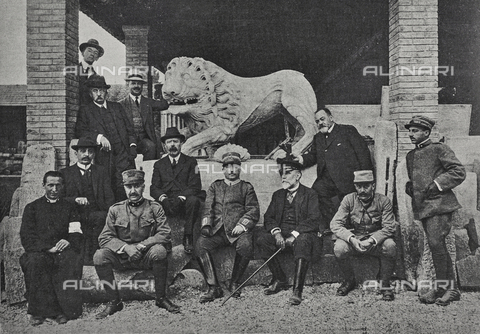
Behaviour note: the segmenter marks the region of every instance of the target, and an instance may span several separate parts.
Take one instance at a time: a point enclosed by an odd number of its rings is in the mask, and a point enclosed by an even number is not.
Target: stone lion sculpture
[[[312,141],[316,131],[314,116],[317,107],[315,94],[312,87],[301,72],[290,70],[282,70],[266,76],[251,78],[238,77],[226,71],[212,62],[200,58],[176,57],[169,62],[165,76],[165,81],[162,91],[164,99],[170,103],[168,111],[183,118],[187,127],[181,130],[188,138],[182,147],[182,152],[189,155],[203,148],[219,146],[229,141],[237,132],[241,133],[261,123],[269,120],[278,113],[282,113],[290,123],[294,125],[296,131],[292,144],[292,153],[300,153],[306,149]]]

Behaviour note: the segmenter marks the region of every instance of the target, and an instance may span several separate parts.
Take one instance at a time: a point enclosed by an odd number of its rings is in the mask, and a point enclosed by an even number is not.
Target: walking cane
[[[221,306],[222,306],[239,290],[254,276],[270,261],[280,252],[282,251],[282,248],[280,248],[268,259],[253,273],[236,289],[232,292],[230,296],[229,296],[222,302]]]

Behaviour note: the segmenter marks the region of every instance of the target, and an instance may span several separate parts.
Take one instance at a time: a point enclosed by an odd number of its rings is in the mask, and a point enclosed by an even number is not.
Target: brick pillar
[[[149,70],[148,47],[148,40],[149,26],[128,26],[124,25],[122,28],[125,36],[126,56],[126,67],[141,67],[147,71],[148,71],[148,78],[149,84],[144,87],[143,95],[150,97],[152,97],[151,80],[151,74]]]
[[[42,143],[52,144],[56,149],[57,169],[66,166],[68,153],[68,143],[73,136],[78,106],[78,78],[74,73],[65,75],[63,71],[78,64],[78,37],[79,15],[79,0],[27,0],[27,144],[32,145]]]
[[[390,119],[398,124],[399,133],[398,138],[399,160],[403,159],[408,151],[413,148],[404,125],[413,115],[420,114],[436,119],[438,114],[438,76],[437,72],[438,60],[438,0],[389,0],[389,54],[390,92],[389,97]],[[432,133],[433,137],[438,137],[438,133]]]

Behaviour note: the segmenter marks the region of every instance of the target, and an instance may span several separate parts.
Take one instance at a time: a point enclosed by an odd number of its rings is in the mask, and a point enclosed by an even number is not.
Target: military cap
[[[375,182],[374,176],[372,170],[361,170],[359,171],[354,171],[354,183],[360,183]]]
[[[435,125],[435,121],[428,117],[420,115],[415,115],[417,116],[413,116],[409,123],[405,125],[405,128],[408,129],[412,126],[417,126],[428,130],[432,130],[433,126]]]
[[[125,185],[140,184],[145,182],[144,178],[145,174],[144,171],[134,169],[130,169],[123,172],[122,175],[123,181],[123,185]]]

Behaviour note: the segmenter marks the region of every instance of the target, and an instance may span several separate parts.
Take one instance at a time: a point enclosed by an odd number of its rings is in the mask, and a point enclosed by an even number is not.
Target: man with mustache
[[[237,145],[228,144],[221,147],[215,152],[214,159],[222,164],[225,179],[217,180],[211,184],[207,192],[201,230],[201,235],[198,239],[195,248],[195,252],[209,290],[200,297],[200,302],[203,303],[212,301],[223,296],[223,292],[218,282],[214,262],[210,252],[217,248],[231,245],[235,247],[236,253],[229,288],[233,293],[242,282],[242,277],[250,261],[253,257],[253,248],[252,231],[259,219],[260,213],[258,200],[253,186],[249,183],[240,179],[241,167],[241,162],[246,161],[250,156],[245,148]],[[240,298],[241,291],[239,290],[232,297]]]
[[[187,254],[192,254],[193,250],[193,236],[194,224],[196,223],[201,203],[205,198],[205,192],[200,188],[202,187],[200,175],[196,159],[181,153],[181,149],[182,145],[185,140],[185,136],[180,133],[176,127],[169,127],[161,140],[168,155],[155,162],[150,191],[150,195],[161,204],[167,216],[180,216],[185,219],[183,243],[184,249]]]
[[[341,201],[345,195],[355,191],[353,183],[353,172],[357,170],[372,170],[373,168],[369,150],[363,138],[358,132],[354,126],[335,123],[332,114],[328,108],[321,108],[315,114],[315,121],[319,130],[315,136],[310,151],[304,155],[296,157],[301,164],[306,168],[317,164],[317,178],[312,186],[318,195],[320,208],[322,217],[320,228],[320,233],[328,228],[331,220],[336,210],[336,206],[331,199],[336,196]]]
[[[155,159],[161,155],[162,149],[161,145],[157,145],[157,138],[154,119],[159,119],[160,116],[159,111],[168,109],[168,103],[164,100],[155,100],[142,96],[143,86],[148,83],[143,73],[132,72],[126,79],[130,93],[127,97],[119,101],[127,113],[129,120],[133,125],[137,144],[137,153],[143,154],[143,160],[151,160]]]
[[[94,263],[97,274],[106,292],[109,301],[104,310],[96,315],[96,319],[102,319],[123,309],[123,303],[120,298],[118,286],[115,280],[113,269],[121,270],[134,269],[149,269],[153,271],[156,300],[155,305],[172,313],[179,313],[181,309],[166,297],[167,283],[167,269],[168,263],[167,256],[171,243],[171,230],[168,224],[162,207],[154,201],[148,200],[143,197],[145,187],[144,172],[139,170],[128,170],[122,173],[124,188],[128,199],[115,204],[110,207],[104,228],[99,237],[100,249],[94,254]]]
[[[87,105],[82,105],[78,113],[75,133],[78,138],[85,137],[89,137],[94,139],[98,145],[98,148],[95,155],[96,160],[95,164],[101,165],[107,168],[110,174],[116,202],[126,198],[122,183],[122,172],[129,169],[135,168],[136,146],[137,147],[133,126],[129,120],[123,108],[119,103],[107,101],[108,91],[111,85],[107,85],[104,77],[94,74],[86,80],[86,85],[89,89],[91,100]]]
[[[65,180],[62,195],[67,201],[74,203],[80,215],[80,220],[83,232],[85,236],[84,265],[93,265],[93,256],[98,247],[98,237],[104,226],[109,207],[114,204],[115,201],[108,172],[103,166],[93,164],[97,144],[92,138],[86,137],[81,137],[76,145],[72,145],[78,160],[76,164],[60,170]]]
[[[393,290],[390,285],[390,281],[394,268],[396,252],[396,245],[393,239],[396,228],[391,201],[385,196],[375,192],[375,183],[373,171],[368,170],[354,172],[354,184],[356,191],[347,195],[343,199],[337,212],[330,223],[330,228],[337,238],[334,247],[334,253],[343,275],[343,281],[337,292],[337,296],[345,296],[356,287],[354,272],[350,260],[352,256],[372,255],[380,258],[380,272],[381,292],[385,301],[392,301],[394,297]]]
[[[408,175],[410,180],[406,183],[406,192],[412,199],[414,218],[421,221],[430,247],[436,275],[436,279],[433,289],[420,296],[420,302],[428,304],[435,304],[445,306],[451,302],[460,300],[460,293],[456,285],[452,260],[448,252],[445,240],[452,227],[452,214],[461,207],[452,189],[462,183],[466,177],[465,168],[456,157],[454,152],[445,144],[431,141],[430,136],[435,121],[425,116],[414,116],[409,123],[404,126],[408,129],[411,141],[416,148],[409,152],[406,157]]]
[[[83,58],[79,64],[78,68],[79,84],[79,91],[80,105],[84,105],[90,103],[89,89],[85,85],[86,80],[92,75],[97,74],[93,67],[93,63],[103,56],[104,50],[96,39],[89,39],[88,41],[80,44],[79,49],[81,53]]]

